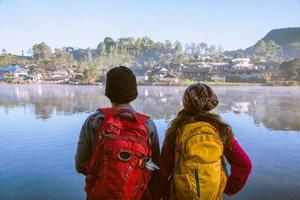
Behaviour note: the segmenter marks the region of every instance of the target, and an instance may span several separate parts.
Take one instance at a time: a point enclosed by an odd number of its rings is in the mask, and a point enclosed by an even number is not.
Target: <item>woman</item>
[[[196,83],[188,87],[184,93],[183,100],[183,108],[171,123],[166,133],[166,136],[162,150],[160,161],[160,191],[161,198],[165,200],[172,199],[182,200],[187,199],[206,199],[217,200],[222,199],[222,193],[229,195],[233,195],[242,189],[246,182],[252,168],[250,159],[238,143],[234,137],[230,126],[222,121],[221,116],[208,112],[217,106],[218,102],[217,96],[209,86],[201,83]],[[224,166],[224,156],[229,163],[231,170],[230,176],[226,175],[226,166]]]

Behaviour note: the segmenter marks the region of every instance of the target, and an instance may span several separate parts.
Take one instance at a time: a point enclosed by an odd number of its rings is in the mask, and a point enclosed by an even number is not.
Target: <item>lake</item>
[[[108,106],[110,101],[103,95],[105,87],[97,86],[43,85],[16,85],[0,84],[0,199],[7,200],[31,200],[35,199],[52,200],[76,200],[85,199],[84,186],[84,177],[76,173],[75,169],[74,156],[81,127],[86,117],[98,108]],[[225,199],[261,200],[300,200],[300,87],[266,87],[252,86],[250,87],[213,87],[219,98],[220,105],[213,111],[220,114],[224,120],[232,126],[236,138],[251,158],[253,165],[253,171],[244,189],[233,197],[225,197]],[[134,108],[140,112],[146,113],[153,118],[159,130],[160,142],[162,143],[167,125],[181,107],[181,98],[185,87],[148,87],[139,87],[139,97],[133,104]]]

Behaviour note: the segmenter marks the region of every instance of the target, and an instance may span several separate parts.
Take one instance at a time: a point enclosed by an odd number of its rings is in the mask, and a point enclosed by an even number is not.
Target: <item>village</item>
[[[141,85],[183,85],[187,83],[199,81],[206,82],[221,83],[266,83],[271,76],[276,76],[279,64],[274,63],[262,60],[258,63],[253,63],[251,58],[242,57],[240,58],[224,57],[220,62],[213,62],[209,55],[205,56],[194,57],[194,58],[185,63],[171,63],[168,65],[161,65],[150,68],[142,67],[130,67],[136,75],[138,84]],[[67,69],[63,66],[59,67],[47,67],[11,65],[12,66],[0,66],[0,81],[4,81],[10,83],[44,83],[67,84],[93,84],[102,85],[105,81],[105,75],[106,70],[102,68],[100,75],[92,81],[85,81],[85,77],[84,73],[77,72],[74,70]]]

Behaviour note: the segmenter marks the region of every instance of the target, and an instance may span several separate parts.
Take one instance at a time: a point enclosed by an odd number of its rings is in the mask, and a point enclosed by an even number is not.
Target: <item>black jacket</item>
[[[76,167],[77,172],[86,175],[86,167],[85,167],[90,158],[92,154],[93,148],[94,147],[97,135],[97,131],[101,124],[104,118],[104,116],[100,111],[96,111],[96,112],[90,115],[85,121],[82,127],[78,143],[77,150],[75,157]],[[150,118],[146,123],[151,140],[152,144],[152,160],[155,164],[159,166],[159,158],[160,154],[159,139],[156,127],[154,123]]]

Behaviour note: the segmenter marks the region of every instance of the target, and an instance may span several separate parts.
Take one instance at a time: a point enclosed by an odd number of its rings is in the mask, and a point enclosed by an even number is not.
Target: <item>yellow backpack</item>
[[[177,149],[175,152],[175,163],[173,188],[172,190],[171,199],[182,200],[222,200],[222,194],[225,188],[227,179],[227,173],[223,156],[223,144],[216,129],[208,123],[202,122],[195,122],[185,126],[182,133],[177,138]]]

